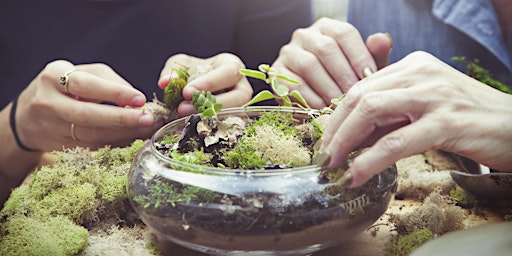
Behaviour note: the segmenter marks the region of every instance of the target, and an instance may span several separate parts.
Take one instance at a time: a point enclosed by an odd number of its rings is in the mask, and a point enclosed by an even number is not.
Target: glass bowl
[[[127,189],[130,202],[142,221],[158,235],[170,241],[191,249],[213,255],[304,255],[339,244],[369,228],[386,210],[397,189],[397,172],[394,164],[359,188],[347,190],[341,189],[335,180],[330,181],[326,173],[339,172],[348,167],[350,159],[341,167],[336,170],[326,170],[314,165],[292,168],[265,170],[256,170],[228,169],[196,165],[178,161],[162,154],[158,149],[155,142],[160,140],[167,134],[181,134],[186,124],[186,118],[181,118],[166,125],[156,132],[137,154],[131,167]],[[237,116],[243,119],[256,118],[264,112],[277,110],[283,113],[290,113],[298,120],[311,120],[311,113],[302,109],[272,106],[224,109],[219,113],[218,119]]]

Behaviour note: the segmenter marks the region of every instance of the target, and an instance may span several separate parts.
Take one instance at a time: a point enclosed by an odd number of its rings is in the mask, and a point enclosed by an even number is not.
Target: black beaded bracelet
[[[16,142],[19,148],[26,151],[33,152],[40,152],[40,150],[33,149],[26,146],[22,143],[17,132],[16,125],[15,117],[16,113],[17,103],[19,95],[13,100],[10,114],[10,127],[14,136]]]

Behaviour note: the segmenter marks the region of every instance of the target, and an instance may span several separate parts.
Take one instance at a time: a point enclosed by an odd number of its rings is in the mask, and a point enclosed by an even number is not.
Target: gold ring
[[[75,133],[75,123],[71,123],[71,129],[70,127],[71,132],[71,136],[74,141],[78,141],[78,140]]]
[[[365,67],[362,72],[363,78],[365,78],[373,74],[373,70],[372,72],[371,68],[367,67]]]
[[[69,75],[73,72],[78,70],[74,69],[67,72],[63,75],[60,77],[59,82],[60,87],[64,88],[64,91],[67,93],[69,93],[68,87],[69,83]]]

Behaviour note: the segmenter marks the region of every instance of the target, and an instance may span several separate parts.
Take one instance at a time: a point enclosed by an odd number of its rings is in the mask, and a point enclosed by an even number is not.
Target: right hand
[[[321,18],[310,27],[296,30],[293,34],[291,41],[281,48],[279,56],[273,64],[272,67],[282,74],[302,82],[302,84],[297,86],[289,85],[290,89],[299,90],[310,106],[318,109],[331,105],[331,99],[339,97],[342,93],[346,93],[352,85],[363,78],[363,72],[365,68],[375,71],[387,65],[392,45],[389,35],[378,33],[367,38],[366,45],[355,27],[348,23],[328,18]]]
[[[136,108],[142,106],[147,102],[144,94],[134,88],[111,68],[103,64],[94,64],[74,65],[68,61],[58,60],[48,64],[19,96],[16,117],[17,130],[21,140],[27,147],[44,151],[60,150],[64,147],[80,146],[95,149],[105,145],[118,146],[126,146],[138,138],[149,138],[160,124],[155,124],[153,116],[149,113]],[[60,76],[71,70],[78,70],[69,74],[68,93],[59,84]],[[74,130],[77,140],[72,139],[71,126],[74,122]],[[119,106],[100,104],[102,102],[110,102]],[[135,108],[123,108],[126,106],[130,106]]]

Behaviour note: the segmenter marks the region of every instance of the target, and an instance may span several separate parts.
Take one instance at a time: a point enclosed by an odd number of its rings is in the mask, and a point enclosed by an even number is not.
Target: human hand
[[[360,81],[351,88],[332,115],[331,120],[324,132],[323,141],[319,151],[332,154],[327,166],[332,167],[338,166],[350,152],[358,148],[368,148],[352,161],[346,180],[351,180],[350,188],[357,187],[401,158],[423,152],[429,149],[437,149],[452,152],[466,157],[497,170],[512,171],[512,106],[512,95],[506,94],[479,82],[456,70],[427,53],[416,52]]]
[[[168,84],[174,69],[183,66],[193,67],[196,66],[209,66],[211,71],[187,84],[183,90],[184,101],[178,107],[178,113],[182,116],[186,116],[197,112],[194,108],[192,101],[193,94],[195,90],[204,91],[210,91],[215,95],[217,102],[222,104],[224,108],[241,106],[251,99],[253,91],[251,86],[246,77],[240,74],[239,70],[246,67],[243,63],[237,56],[227,53],[222,53],[209,58],[203,59],[183,54],[178,54],[173,56],[168,59],[161,73],[160,78],[158,83],[160,88],[164,89]]]
[[[118,146],[126,146],[138,138],[147,138],[155,131],[154,119],[151,114],[140,109],[127,108],[123,106],[140,107],[146,103],[146,96],[135,89],[109,67],[103,64],[96,64],[74,65],[68,61],[58,60],[48,64],[19,96],[16,117],[17,130],[21,140],[27,147],[43,151],[60,150],[64,147],[82,146],[94,149],[105,145]],[[67,92],[65,86],[59,84],[59,78],[67,72],[68,77]],[[109,102],[119,105],[98,104],[102,102]]]
[[[289,85],[290,89],[297,89],[303,96],[311,107],[319,109],[331,105],[331,99],[339,97],[343,93],[347,92],[352,85],[364,77],[363,70],[368,67],[372,72],[387,65],[392,45],[391,37],[387,34],[380,33],[370,36],[365,43],[356,28],[349,23],[327,18],[321,18],[310,27],[296,30],[293,34],[290,42],[281,48],[279,56],[271,66],[280,73],[301,82],[299,86]]]

